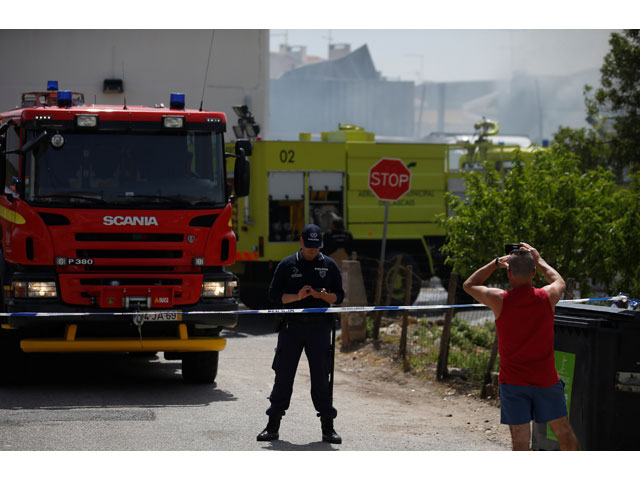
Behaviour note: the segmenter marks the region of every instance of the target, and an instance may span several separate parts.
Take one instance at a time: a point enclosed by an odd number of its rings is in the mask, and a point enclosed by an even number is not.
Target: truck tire
[[[205,351],[203,352],[187,352],[182,354],[182,375],[185,382],[198,384],[213,384],[217,375],[219,351]]]
[[[405,253],[391,251],[386,256],[385,269],[383,281],[383,302],[386,300],[388,292],[392,291],[391,306],[404,305],[405,291],[409,264],[413,267],[413,275],[411,289],[410,306],[416,301],[422,287],[421,282],[419,266],[415,260],[411,255]],[[391,285],[396,267],[398,271],[395,278],[395,284]],[[395,264],[399,255],[401,259],[400,264],[397,268]]]
[[[0,328],[0,385],[11,385],[19,383],[23,378],[26,372],[25,354],[20,347],[20,338],[15,330]],[[0,311],[4,313],[6,310],[4,303],[4,288],[6,273],[6,265],[2,251],[0,249],[0,292],[3,292],[0,296]]]
[[[19,383],[23,378],[26,372],[26,368],[25,355],[22,351],[19,345],[20,338],[13,331],[0,329],[0,385],[11,385]]]
[[[137,351],[132,351],[134,352],[129,352],[129,355],[134,358],[153,358],[157,356],[159,352],[151,351],[145,351],[141,352]]]

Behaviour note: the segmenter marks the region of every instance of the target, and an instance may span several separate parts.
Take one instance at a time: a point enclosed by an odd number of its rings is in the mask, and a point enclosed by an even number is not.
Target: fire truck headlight
[[[17,298],[53,298],[57,297],[57,290],[55,282],[36,282],[14,281],[12,284],[13,296]]]
[[[164,116],[163,119],[163,126],[166,128],[183,128],[184,124],[184,117],[180,116]]]
[[[235,281],[230,281],[226,282],[226,296],[229,297],[233,296],[234,293],[237,288],[237,281],[233,280]]]
[[[43,298],[53,298],[57,296],[57,291],[55,282],[28,282],[28,297]]]
[[[97,126],[98,118],[96,115],[87,115],[81,114],[83,115],[76,115],[76,125],[79,127],[95,128]]]
[[[204,297],[224,297],[226,293],[226,282],[222,281],[214,281],[210,282],[206,281],[203,282],[202,295]]]
[[[14,297],[27,297],[27,282],[22,281],[16,282],[14,281],[12,284],[12,288]]]

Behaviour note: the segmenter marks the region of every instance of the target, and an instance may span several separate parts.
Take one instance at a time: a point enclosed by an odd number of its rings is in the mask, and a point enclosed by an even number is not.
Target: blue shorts
[[[561,379],[557,384],[547,388],[543,388],[532,386],[522,386],[506,384],[500,384],[501,420],[501,424],[514,425],[519,425],[528,423],[532,420],[539,423],[543,423],[563,417],[568,415],[564,390],[564,384]]]

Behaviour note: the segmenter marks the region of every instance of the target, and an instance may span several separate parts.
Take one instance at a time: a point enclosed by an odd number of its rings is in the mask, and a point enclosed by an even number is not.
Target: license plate
[[[181,312],[137,312],[134,317],[134,322],[137,323],[147,322],[170,321],[181,321]]]

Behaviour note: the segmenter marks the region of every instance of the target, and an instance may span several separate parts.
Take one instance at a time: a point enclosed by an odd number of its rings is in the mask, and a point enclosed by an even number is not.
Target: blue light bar
[[[183,93],[171,93],[170,98],[170,108],[173,109],[184,109],[185,107],[185,94]]]
[[[62,90],[58,92],[58,97],[57,102],[59,107],[70,107],[72,104],[72,92],[69,90]]]
[[[58,89],[58,81],[56,80],[49,80],[47,83],[47,91],[57,91]]]

